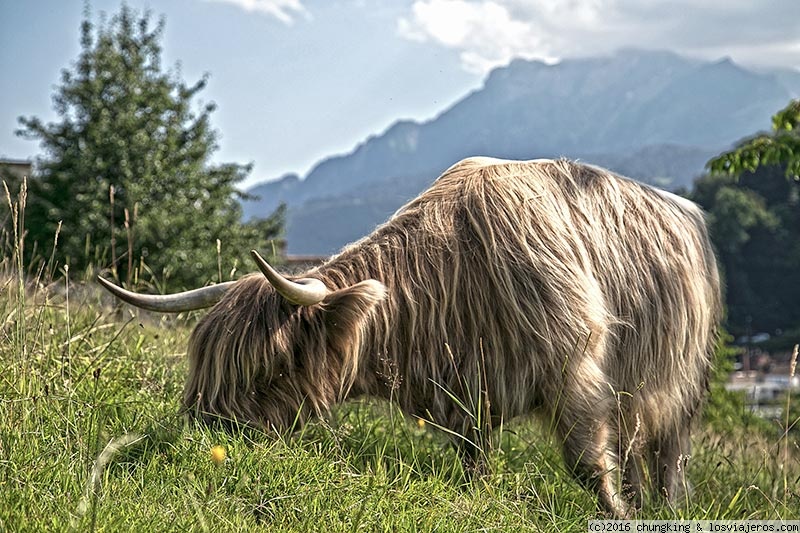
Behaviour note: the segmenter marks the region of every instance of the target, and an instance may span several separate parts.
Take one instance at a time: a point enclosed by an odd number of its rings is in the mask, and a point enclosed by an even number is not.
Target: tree
[[[22,128],[16,134],[39,141],[46,155],[38,161],[39,175],[30,182],[27,246],[51,244],[59,222],[63,222],[58,241],[58,256],[73,268],[85,268],[92,264],[111,264],[122,280],[149,270],[160,283],[168,279],[181,287],[202,284],[219,271],[227,275],[242,264],[251,248],[271,249],[269,242],[282,230],[283,210],[262,221],[243,223],[239,200],[244,195],[234,187],[250,172],[250,165],[228,164],[212,165],[209,158],[217,148],[217,134],[209,123],[215,104],[207,103],[194,112],[192,101],[207,84],[207,76],[188,86],[173,72],[162,72],[160,43],[165,25],[163,17],[153,26],[149,11],[141,16],[125,5],[118,14],[95,29],[87,12],[81,26],[81,53],[71,69],[62,70],[61,84],[54,93],[54,106],[60,121],[46,124],[37,118],[19,118]],[[223,252],[217,257],[218,242]]]
[[[727,291],[728,327],[734,333],[743,334],[750,330],[773,332],[800,327],[800,236],[800,116],[800,101],[795,100],[773,117],[773,132],[756,136],[739,144],[736,148],[711,160],[708,165],[712,173],[697,180],[691,197],[709,213],[709,226],[726,280]]]
[[[746,141],[733,150],[725,153],[711,160],[708,164],[709,169],[713,172],[725,173],[737,175],[745,171],[754,172],[761,166],[780,165],[784,167],[786,176],[800,182],[800,100],[793,100],[782,110],[772,117],[772,133],[760,134]]]
[[[786,321],[792,314],[782,311],[790,290],[772,287],[784,273],[784,242],[781,219],[775,212],[775,204],[771,204],[755,190],[748,186],[753,180],[749,178],[738,182],[735,177],[723,174],[711,174],[697,179],[690,198],[702,206],[708,213],[708,223],[725,281],[728,328],[737,336],[746,334],[749,327],[772,333],[776,329],[787,327]],[[780,173],[771,168],[770,176],[765,177],[767,170],[761,169],[757,172],[762,180],[776,179],[787,182]]]

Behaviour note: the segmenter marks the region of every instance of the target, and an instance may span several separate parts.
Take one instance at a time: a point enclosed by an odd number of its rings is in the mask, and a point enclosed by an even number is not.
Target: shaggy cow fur
[[[486,429],[508,419],[536,411],[552,420],[567,463],[578,479],[597,492],[601,505],[618,518],[628,516],[641,501],[646,466],[654,491],[674,500],[685,485],[681,464],[689,452],[689,429],[706,393],[721,306],[717,267],[701,211],[693,203],[594,167],[563,160],[516,162],[472,157],[451,167],[427,190],[366,237],[304,276],[322,280],[330,292],[320,304],[306,307],[291,304],[278,295],[262,275],[249,275],[235,284],[197,326],[189,345],[190,368],[184,399],[187,410],[206,420],[229,419],[263,428],[285,429],[350,397],[368,395],[395,400],[409,414],[428,419],[464,437],[461,446],[468,464],[474,462]]]

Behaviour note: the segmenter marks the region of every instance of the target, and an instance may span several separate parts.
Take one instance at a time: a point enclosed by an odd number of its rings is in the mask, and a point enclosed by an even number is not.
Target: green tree
[[[165,23],[163,17],[153,25],[149,11],[141,15],[123,4],[121,11],[95,28],[87,12],[81,26],[81,53],[71,68],[62,71],[61,83],[54,95],[54,106],[60,121],[46,124],[36,117],[22,118],[18,135],[39,141],[46,154],[38,162],[38,176],[30,182],[27,249],[51,245],[59,223],[63,223],[58,240],[58,256],[73,268],[85,268],[92,264],[110,264],[123,280],[141,272],[142,267],[162,283],[168,279],[176,286],[190,286],[205,283],[220,271],[225,278],[244,262],[251,247],[271,251],[269,243],[282,229],[283,213],[281,209],[265,220],[243,223],[239,199],[244,195],[234,187],[250,172],[250,165],[229,164],[213,165],[209,159],[217,147],[217,134],[209,124],[214,103],[194,107],[192,101],[207,84],[207,76],[192,85],[185,84],[176,73],[161,70],[161,44]],[[221,245],[220,263],[217,254],[218,241]]]
[[[727,292],[728,326],[733,333],[740,335],[750,330],[773,332],[777,329],[794,329],[800,326],[800,250],[800,131],[800,101],[795,100],[773,117],[773,132],[758,135],[741,143],[734,149],[711,160],[708,165],[711,173],[697,180],[691,197],[709,212],[709,224],[726,280]]]
[[[691,197],[709,213],[709,226],[725,279],[728,327],[736,336],[757,331],[774,332],[779,329],[786,330],[800,326],[800,309],[795,303],[800,300],[800,218],[795,187],[785,179],[783,167],[768,166],[759,168],[753,173],[746,172],[738,179],[730,175],[713,174],[699,178]]]
[[[779,165],[785,168],[785,174],[796,181],[800,181],[800,100],[793,100],[787,106],[772,117],[772,132],[757,135],[741,144],[734,150],[722,154],[708,163],[709,169],[713,172],[725,173],[737,175],[745,171],[754,172],[761,166]]]

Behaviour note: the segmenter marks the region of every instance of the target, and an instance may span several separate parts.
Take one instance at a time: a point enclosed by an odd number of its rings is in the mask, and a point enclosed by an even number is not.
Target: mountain
[[[294,174],[253,187],[247,192],[260,198],[244,202],[245,217],[268,214],[284,201],[288,205],[287,236],[289,253],[330,254],[366,233],[433,181],[442,171],[461,158],[477,154],[516,159],[567,156],[603,166],[634,178],[668,188],[689,187],[708,159],[744,137],[768,128],[770,116],[800,92],[800,74],[793,72],[754,72],[725,59],[713,62],[698,61],[667,52],[624,49],[611,56],[566,60],[552,66],[538,61],[516,60],[491,72],[480,89],[475,90],[429,122],[398,121],[381,134],[369,137],[350,153],[327,158],[316,165],[303,180]]]

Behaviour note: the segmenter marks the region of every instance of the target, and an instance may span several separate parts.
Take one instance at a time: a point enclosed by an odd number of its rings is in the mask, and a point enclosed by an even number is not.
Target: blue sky
[[[610,53],[621,47],[669,49],[692,56],[713,59],[727,56],[746,66],[800,68],[800,0],[355,0],[128,0],[128,6],[166,16],[163,65],[172,69],[179,64],[182,78],[191,83],[207,72],[212,76],[200,99],[218,104],[212,122],[221,135],[216,161],[255,162],[248,184],[293,172],[304,174],[322,157],[352,150],[356,144],[401,118],[428,119],[480,84],[487,71],[518,57],[554,62],[565,58]],[[0,0],[0,157],[24,159],[38,155],[38,144],[15,137],[18,115],[55,119],[51,99],[62,69],[76,59],[79,52],[79,27],[84,8],[81,0]],[[114,14],[121,4],[119,0],[93,0],[90,7],[95,23],[103,12]]]

